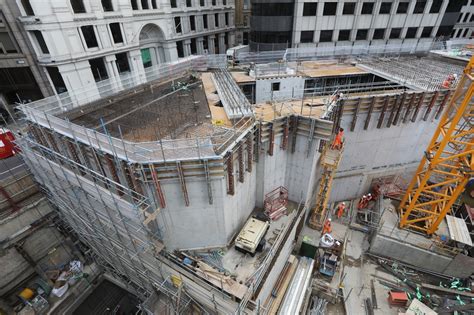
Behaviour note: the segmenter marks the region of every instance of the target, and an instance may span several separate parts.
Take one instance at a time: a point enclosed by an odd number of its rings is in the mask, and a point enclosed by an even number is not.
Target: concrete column
[[[58,69],[63,79],[72,101],[75,104],[84,104],[100,98],[98,89],[88,61],[82,61],[58,66]]]
[[[228,39],[228,44],[229,48],[235,46],[235,34],[236,33],[232,32],[227,33],[229,34]]]
[[[134,79],[135,84],[140,84],[146,82],[145,70],[143,64],[143,62],[141,56],[141,51],[138,49],[129,52],[130,64],[131,71]]]
[[[151,0],[148,0],[148,5],[149,9],[153,9],[152,2]]]
[[[204,39],[201,37],[200,37],[196,39],[196,46],[197,52],[199,55],[203,55],[204,53],[204,48],[203,43]]]
[[[109,56],[105,56],[105,60],[107,68],[108,74],[114,89],[118,91],[122,90],[122,86],[118,69],[116,62],[116,56],[114,55],[107,55]]]
[[[191,46],[191,41],[190,39],[185,39],[187,40],[184,40],[183,44],[185,58],[186,57],[191,55],[191,49],[190,44]]]
[[[141,0],[137,0],[137,2],[138,10],[143,10]]]
[[[209,54],[215,54],[215,35],[210,35],[208,38],[208,50]]]
[[[225,42],[225,33],[222,33],[220,34],[219,35],[218,43],[219,47],[219,54],[224,54],[226,53]]]
[[[165,62],[171,62],[176,61],[178,60],[178,56],[176,42],[165,42],[167,43],[163,43],[163,46],[165,58],[166,59]]]

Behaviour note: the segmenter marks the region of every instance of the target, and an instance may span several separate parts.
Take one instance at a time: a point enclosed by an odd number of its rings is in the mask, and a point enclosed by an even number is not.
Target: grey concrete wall
[[[341,120],[341,125],[345,130],[345,149],[333,185],[331,196],[331,201],[347,200],[357,198],[362,194],[368,192],[373,178],[394,174],[411,174],[416,168],[438,124],[438,120],[432,120],[432,116],[426,121],[418,119],[415,123],[409,122],[404,124],[400,122],[397,126],[386,127],[386,122],[380,129],[376,127],[380,113],[373,113],[367,130],[363,130],[366,114],[359,114],[355,130],[351,132],[350,127],[353,117],[352,115],[344,115]],[[386,120],[389,113],[386,113]]]
[[[459,254],[454,257],[444,256],[410,244],[396,240],[388,236],[377,234],[372,239],[369,251],[375,255],[388,257],[416,267],[434,272],[443,274],[454,277],[459,277],[463,278],[471,276],[474,271],[474,258]]]
[[[166,208],[162,209],[158,221],[163,220],[164,229],[163,231],[164,243],[169,249],[182,248],[194,248],[226,246],[226,235],[225,222],[223,210],[224,206],[224,199],[226,194],[224,178],[212,181],[213,199],[213,205],[209,204],[207,185],[204,179],[199,179],[192,180],[186,177],[186,183],[189,199],[189,206],[185,205],[184,199],[180,184],[177,180],[162,181],[161,183],[166,202]]]
[[[302,98],[305,81],[304,77],[279,77],[275,74],[275,78],[262,79],[256,80],[256,104],[261,103],[272,99],[276,101],[287,100],[293,98]],[[279,91],[272,91],[272,84],[280,81],[280,87]],[[282,74],[286,71],[286,67],[282,66]]]
[[[16,287],[20,283],[36,272],[21,255],[13,248],[8,249],[0,251],[0,295],[2,295]]]
[[[234,161],[234,172],[235,194],[231,195],[227,194],[227,178],[212,179],[212,186],[214,203],[210,205],[208,199],[207,185],[204,179],[185,180],[189,197],[190,205],[186,208],[180,185],[177,180],[165,180],[161,182],[167,204],[166,208],[162,209],[158,221],[163,223],[163,230],[164,242],[168,249],[188,249],[226,246],[241,228],[255,207],[262,207],[265,195],[280,186],[288,187],[290,200],[304,203],[306,199],[313,200],[312,188],[315,184],[315,178],[317,178],[316,165],[319,155],[318,151],[319,141],[314,139],[308,151],[308,136],[298,135],[294,154],[289,147],[284,151],[281,147],[282,135],[275,137],[273,156],[268,155],[269,142],[263,142],[258,163],[254,162],[252,173],[245,171],[243,184],[238,181],[238,162]]]

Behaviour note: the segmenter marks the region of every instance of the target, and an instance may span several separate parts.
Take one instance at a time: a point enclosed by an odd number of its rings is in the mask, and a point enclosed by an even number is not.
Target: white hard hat
[[[327,220],[330,222],[333,220],[330,218]]]
[[[342,202],[343,205],[345,205],[345,202]]]
[[[368,196],[371,196],[371,193],[368,193]]]

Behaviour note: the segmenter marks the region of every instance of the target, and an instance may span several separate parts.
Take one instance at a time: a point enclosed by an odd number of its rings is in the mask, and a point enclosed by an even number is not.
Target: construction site
[[[123,76],[122,80],[102,80],[98,86],[68,92],[20,106],[24,119],[15,130],[15,158],[21,158],[29,187],[34,187],[35,214],[42,203],[41,216],[19,219],[27,214],[15,190],[2,192],[6,209],[3,216],[1,269],[4,279],[0,309],[17,314],[446,314],[473,314],[474,260],[472,247],[474,210],[473,112],[474,58],[453,56],[452,51],[472,52],[472,45],[442,43],[441,47],[417,47],[404,51],[395,47],[337,47],[330,51],[316,48],[264,53],[245,53],[229,61],[226,55],[193,56],[148,68],[143,77]],[[37,242],[43,256],[36,258],[29,237]],[[12,259],[23,260],[24,270],[4,262]]]

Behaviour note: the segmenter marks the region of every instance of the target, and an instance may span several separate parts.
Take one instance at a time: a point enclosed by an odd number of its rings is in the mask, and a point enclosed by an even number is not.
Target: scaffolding
[[[279,120],[257,124],[253,116],[251,107],[233,81],[229,83],[229,73],[223,69],[226,62],[225,56],[208,55],[188,58],[175,63],[152,67],[143,74],[105,80],[92,87],[87,87],[21,106],[30,127],[30,132],[19,143],[28,165],[41,185],[46,189],[52,202],[57,205],[64,220],[91,248],[94,256],[101,266],[120,281],[125,283],[143,300],[150,301],[157,291],[165,294],[169,300],[175,313],[182,313],[191,303],[198,304],[191,299],[197,295],[211,307],[217,308],[218,300],[225,301],[225,307],[236,306],[235,313],[243,313],[259,289],[291,226],[287,225],[277,239],[262,263],[262,268],[255,274],[243,299],[238,303],[223,292],[205,282],[180,288],[170,284],[169,273],[186,274],[192,279],[196,278],[194,274],[186,273],[181,262],[172,261],[167,252],[163,248],[162,237],[170,228],[160,219],[161,211],[166,205],[156,165],[161,162],[169,177],[171,172],[178,181],[186,206],[190,203],[186,185],[185,166],[190,165],[192,177],[201,176],[206,180],[209,201],[211,205],[214,199],[210,182],[211,175],[223,178],[227,171],[228,193],[235,191],[233,165],[235,156],[242,161],[239,165],[239,181],[244,181],[244,162],[243,142],[247,151],[247,170],[251,170],[253,160],[258,162],[258,156],[262,151],[262,138],[269,139],[270,144],[268,154],[272,154],[276,129],[290,137],[290,123],[292,141],[290,145],[293,153],[297,134],[308,135],[307,151],[310,151],[313,139],[317,138],[328,139],[332,123],[299,116],[295,113]],[[235,119],[233,127],[223,128],[218,135],[185,139],[163,139],[147,142],[135,142],[124,139],[119,124],[117,137],[112,136],[110,122],[105,120],[94,128],[79,125],[68,119],[66,114],[101,99],[113,102],[113,96],[126,90],[131,96],[147,84],[150,89],[161,80],[170,80],[196,71],[217,69],[216,78],[219,82],[218,92],[243,117]],[[301,209],[290,218],[292,223],[303,216],[304,210]],[[234,155],[233,148],[241,152]],[[156,194],[151,192],[147,190],[156,189]],[[136,183],[152,184],[147,186]]]

